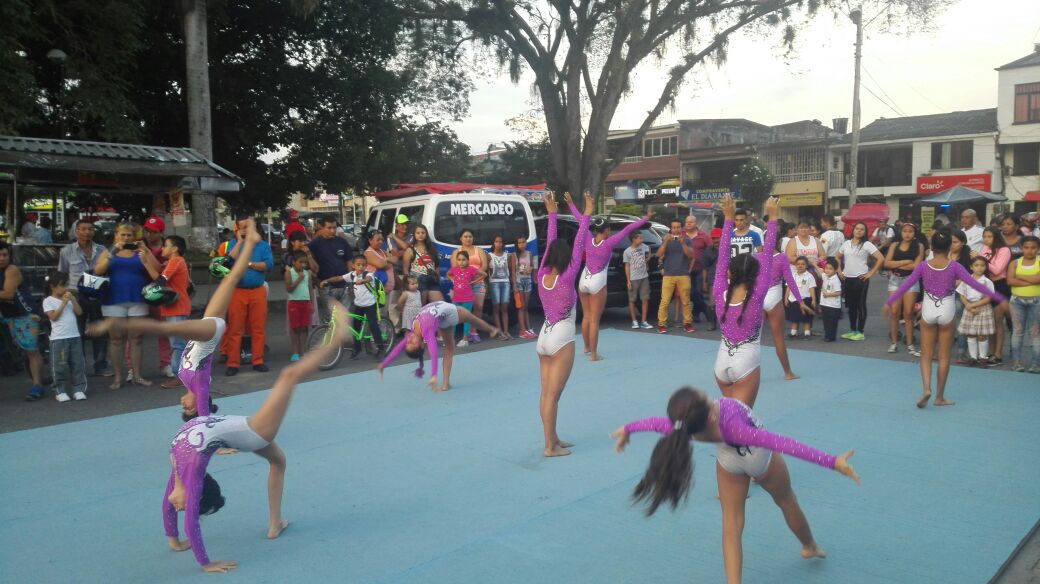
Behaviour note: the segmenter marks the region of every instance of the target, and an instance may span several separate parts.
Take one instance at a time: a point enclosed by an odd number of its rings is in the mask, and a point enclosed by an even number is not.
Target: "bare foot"
[[[220,455],[233,455],[239,453],[238,449],[228,448],[218,448],[215,452],[215,454]]]
[[[444,384],[440,386],[439,391],[445,392],[443,391],[448,391],[452,388],[451,387],[449,384]]]
[[[566,456],[572,453],[570,451],[563,448],[557,445],[550,449],[545,449],[542,454],[546,457],[555,457]]]
[[[113,390],[117,390],[121,388],[122,386],[122,382],[118,375],[117,375],[112,382],[109,387]]]
[[[800,376],[792,372],[788,373],[786,373],[784,377],[785,380],[791,380],[800,379]]]
[[[558,447],[567,449],[571,448],[575,445],[574,444],[560,439],[556,443]]]
[[[267,539],[274,539],[278,538],[281,533],[289,526],[289,521],[282,519],[277,525],[269,527],[267,535]]]
[[[592,362],[599,361],[603,360],[603,356],[597,353],[590,353],[588,357],[588,360]]]
[[[587,347],[583,349],[583,353],[587,355],[591,354],[591,350]]]
[[[826,558],[826,553],[821,549],[814,543],[807,546],[804,546],[800,552],[802,557],[806,559],[815,558]]]
[[[147,387],[153,385],[153,382],[147,380],[141,377],[136,377],[129,381],[135,384]]]
[[[936,406],[950,406],[955,405],[955,402],[941,398],[936,400],[932,403]]]
[[[922,394],[921,398],[916,403],[917,408],[922,409],[926,406],[931,397],[931,393],[927,392]]]

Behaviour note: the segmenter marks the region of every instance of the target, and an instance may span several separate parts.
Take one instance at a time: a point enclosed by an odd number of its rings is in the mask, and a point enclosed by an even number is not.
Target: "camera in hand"
[[[138,247],[136,243],[125,243],[121,246],[123,250],[136,250]]]

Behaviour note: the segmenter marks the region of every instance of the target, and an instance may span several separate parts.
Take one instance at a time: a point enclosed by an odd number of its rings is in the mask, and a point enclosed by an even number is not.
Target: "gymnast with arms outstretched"
[[[252,416],[197,416],[183,425],[173,440],[170,457],[173,465],[163,501],[163,514],[165,531],[170,548],[176,551],[192,550],[198,563],[205,572],[225,572],[238,566],[234,561],[210,560],[205,548],[199,524],[199,517],[217,512],[224,504],[219,485],[206,471],[210,458],[219,448],[228,448],[243,452],[253,452],[270,462],[268,489],[269,519],[267,537],[274,540],[287,528],[288,522],[280,515],[286,465],[286,457],[274,440],[284,419],[295,388],[307,375],[315,371],[349,335],[349,317],[342,305],[332,299],[329,304],[332,312],[330,341],[308,352],[298,361],[283,369],[259,410]],[[184,525],[187,541],[179,540],[177,517],[179,511],[185,511]]]
[[[662,503],[669,503],[673,510],[687,497],[692,483],[694,466],[691,441],[716,443],[716,470],[723,515],[723,548],[725,572],[729,584],[740,583],[742,575],[742,534],[744,523],[745,501],[751,478],[756,478],[781,510],[788,526],[802,545],[801,554],[803,558],[826,557],[815,541],[808,522],[791,487],[789,474],[781,453],[835,470],[859,483],[859,477],[848,461],[853,454],[852,450],[836,457],[815,449],[788,437],[767,432],[747,405],[735,399],[723,398],[713,400],[701,390],[685,387],[675,392],[669,400],[666,417],[652,417],[626,424],[611,434],[616,440],[616,451],[621,452],[635,432],[656,432],[664,435],[654,448],[647,471],[633,493],[634,500],[647,502],[647,515],[652,515]]]

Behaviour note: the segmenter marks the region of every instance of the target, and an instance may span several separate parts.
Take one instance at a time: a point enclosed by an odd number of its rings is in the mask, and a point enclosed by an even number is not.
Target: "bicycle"
[[[350,318],[347,323],[336,323],[340,326],[346,326],[355,340],[361,341],[365,352],[371,355],[376,355],[380,352],[371,333],[367,316],[363,314],[355,314],[348,310],[346,315]],[[327,343],[332,335],[330,323],[326,322],[317,326],[309,333],[307,341],[307,350]],[[394,327],[389,319],[383,316],[381,304],[376,303],[377,322],[386,348],[391,348],[395,335]],[[320,364],[319,368],[324,371],[331,370],[337,366],[342,356],[345,344],[340,344],[336,351],[329,356],[328,360]],[[353,324],[355,320],[360,321],[359,329],[354,329]]]

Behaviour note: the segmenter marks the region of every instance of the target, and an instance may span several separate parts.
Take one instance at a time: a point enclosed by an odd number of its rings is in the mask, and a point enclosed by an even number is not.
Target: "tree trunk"
[[[186,64],[186,93],[188,112],[189,142],[191,147],[199,151],[208,159],[213,160],[210,90],[208,70],[207,15],[207,0],[182,0]],[[197,192],[192,194],[191,202],[193,243],[202,249],[212,249],[217,244],[215,201],[214,193]]]

